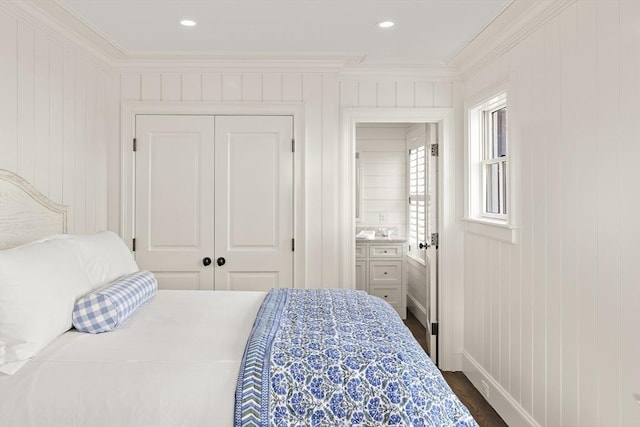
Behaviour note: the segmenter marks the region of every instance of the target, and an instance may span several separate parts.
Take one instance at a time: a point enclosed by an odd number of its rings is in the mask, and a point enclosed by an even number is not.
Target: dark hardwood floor
[[[502,427],[507,425],[462,372],[452,372],[442,371],[443,376],[453,391],[462,402],[469,410],[477,422],[482,427]],[[405,323],[424,350],[427,351],[426,330],[418,320],[408,311]]]

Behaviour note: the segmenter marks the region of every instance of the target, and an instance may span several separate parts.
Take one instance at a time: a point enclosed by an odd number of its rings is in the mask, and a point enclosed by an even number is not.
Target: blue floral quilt
[[[266,297],[260,309],[246,347],[236,389],[235,426],[377,426],[384,425],[407,426],[477,426],[469,412],[453,393],[438,370],[421,348],[389,304],[362,291],[273,289]]]

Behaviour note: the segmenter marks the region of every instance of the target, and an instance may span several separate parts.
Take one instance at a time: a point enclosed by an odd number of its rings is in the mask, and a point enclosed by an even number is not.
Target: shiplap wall
[[[69,232],[86,233],[107,229],[107,158],[106,154],[108,127],[108,95],[111,78],[110,73],[77,52],[71,43],[56,37],[0,6],[0,167],[17,173],[30,182],[40,191],[53,200],[71,207]]]
[[[407,126],[401,127],[396,126],[386,127],[377,126],[373,127],[361,126],[356,129],[356,150],[359,154],[361,183],[361,216],[359,225],[366,227],[396,227],[399,236],[403,237],[407,235],[407,188],[406,164],[407,166],[406,139]],[[380,214],[386,215],[386,222],[380,222]]]
[[[304,102],[305,162],[305,194],[306,236],[305,259],[306,287],[341,287],[341,265],[339,236],[340,198],[339,166],[340,162],[340,107],[367,107],[452,106],[452,84],[444,81],[428,81],[407,77],[394,80],[387,77],[358,76],[341,77],[338,72],[317,73],[311,72],[229,72],[213,69],[195,72],[166,72],[159,70],[152,72],[128,72],[120,74],[120,97],[122,101],[151,100],[231,102]],[[119,183],[116,168],[110,185],[115,193],[110,199],[110,222],[119,212]],[[119,158],[119,153],[113,152],[110,157],[115,165]]]
[[[489,400],[502,410],[503,417],[512,425],[629,427],[640,425],[640,245],[640,101],[640,1],[577,1],[507,53],[465,82],[466,96],[471,96],[494,84],[508,80],[509,139],[520,146],[520,186],[519,243],[509,244],[470,234],[465,235],[465,335],[466,371],[478,386],[481,379],[491,385]],[[517,404],[510,408],[499,389]]]

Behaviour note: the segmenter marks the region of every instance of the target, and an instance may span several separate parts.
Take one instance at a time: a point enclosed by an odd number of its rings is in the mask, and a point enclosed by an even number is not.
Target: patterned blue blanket
[[[420,347],[389,304],[362,291],[273,289],[266,297],[258,314],[244,354],[236,391],[235,426],[378,426],[382,425],[411,426],[477,426],[469,412],[451,391],[439,371]]]

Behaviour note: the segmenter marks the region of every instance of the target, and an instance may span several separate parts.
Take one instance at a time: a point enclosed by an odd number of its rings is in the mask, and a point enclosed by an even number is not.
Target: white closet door
[[[160,289],[214,289],[214,264],[205,266],[202,260],[208,257],[213,261],[214,233],[214,118],[205,116],[182,116],[138,115],[136,119],[136,130],[137,146],[135,168],[135,210],[136,260],[140,268],[152,271],[156,274]]]
[[[215,227],[215,290],[267,290],[274,287],[291,287],[293,274],[293,254],[292,249],[293,227],[293,154],[291,148],[293,133],[293,118],[289,116],[217,116],[215,125],[215,210],[216,214]]]

